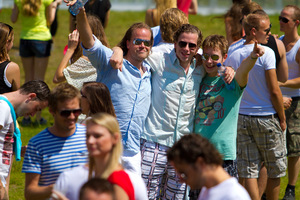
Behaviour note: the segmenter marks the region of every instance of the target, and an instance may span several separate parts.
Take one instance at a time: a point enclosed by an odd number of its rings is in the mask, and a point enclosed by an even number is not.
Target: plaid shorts
[[[162,200],[170,200],[185,199],[186,193],[186,184],[180,182],[180,179],[172,166],[168,163],[167,158],[167,151],[169,147],[152,142],[141,139],[141,143],[142,169],[142,178],[144,179],[147,189],[149,200],[155,200],[159,199]]]
[[[287,146],[288,156],[291,157],[295,157],[300,156],[300,97],[292,97],[292,103],[290,107],[285,111],[287,124],[286,138],[287,142]]]
[[[246,178],[258,178],[262,162],[264,162],[267,169],[269,179],[270,178],[277,178],[285,176],[286,166],[287,161],[286,154],[286,150],[284,142],[284,135],[280,127],[279,120],[274,115],[266,116],[255,117],[247,115],[241,115],[240,113],[238,121],[237,148],[237,165],[238,169],[239,177]]]

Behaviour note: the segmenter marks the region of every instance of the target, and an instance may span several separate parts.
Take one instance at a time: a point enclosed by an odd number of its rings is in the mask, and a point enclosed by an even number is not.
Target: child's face
[[[219,48],[205,47],[204,46],[203,53],[203,57],[202,55],[203,61],[203,65],[208,75],[208,76],[213,77],[218,75],[218,70],[217,63],[219,63],[223,64],[226,58],[222,56],[222,53],[220,49]]]

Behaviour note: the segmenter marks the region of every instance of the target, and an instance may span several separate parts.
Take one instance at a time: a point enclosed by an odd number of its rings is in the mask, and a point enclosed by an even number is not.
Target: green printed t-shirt
[[[46,41],[51,40],[52,37],[49,28],[47,27],[46,12],[46,8],[51,4],[53,0],[42,0],[42,3],[39,9],[37,16],[27,16],[23,14],[23,9],[22,0],[15,0],[15,4],[17,5],[19,12],[19,19],[21,19],[21,24],[22,26],[20,39],[31,40],[35,40]]]
[[[224,160],[236,160],[236,148],[237,126],[239,108],[243,91],[238,84],[235,79],[230,83],[235,86],[233,90],[227,89],[223,80],[219,77],[212,77],[206,76],[202,82],[200,88],[199,96],[197,100],[195,116],[195,123],[194,132],[203,136],[209,140],[217,149],[222,155]]]

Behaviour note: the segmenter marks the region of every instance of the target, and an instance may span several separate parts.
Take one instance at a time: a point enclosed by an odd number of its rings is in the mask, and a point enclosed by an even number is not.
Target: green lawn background
[[[46,83],[52,88],[56,85],[52,83],[53,76],[63,56],[63,50],[67,42],[69,31],[69,14],[67,10],[58,10],[58,17],[59,27],[55,37],[53,40],[53,45],[51,55],[48,66],[45,79]],[[145,11],[137,12],[121,12],[111,11],[109,22],[108,26],[105,31],[111,47],[117,44],[121,39],[125,32],[132,23],[144,21],[145,17]],[[190,15],[189,19],[190,23],[197,26],[202,32],[205,37],[211,34],[218,34],[225,35],[225,30],[223,20],[219,15],[213,15],[207,16],[195,15],[197,16]],[[17,200],[24,199],[24,186],[25,178],[23,173],[21,173],[22,161],[18,162],[14,161],[14,162],[11,174],[10,187],[10,200]],[[0,21],[13,25],[15,34],[14,44],[13,48],[9,53],[12,61],[18,63],[21,69],[21,84],[24,83],[24,73],[18,51],[21,26],[19,20],[16,24],[12,24],[10,20],[11,9],[2,9],[0,16]],[[53,120],[47,109],[45,109],[42,115],[48,120],[48,124],[44,126],[21,127],[23,145],[27,144],[30,138],[48,126],[53,125]],[[272,25],[272,32],[279,35],[283,34],[279,30],[278,15],[272,15],[270,18]],[[287,179],[285,176],[281,181],[280,199],[284,194],[285,187],[287,183]],[[300,198],[300,181],[298,181],[296,188],[296,195]]]

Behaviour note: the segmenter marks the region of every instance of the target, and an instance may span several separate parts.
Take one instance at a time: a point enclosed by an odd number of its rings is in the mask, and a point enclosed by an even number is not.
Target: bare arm
[[[25,196],[26,200],[35,199],[43,199],[50,198],[52,192],[53,186],[54,185],[44,186],[39,186],[38,183],[40,178],[40,174],[32,173],[26,173],[25,178]]]
[[[284,45],[282,41],[276,38],[275,40],[277,45],[278,51],[281,59],[276,70],[277,77],[279,82],[285,83],[288,79],[288,66],[286,58],[286,51]]]
[[[280,87],[284,87],[295,88],[295,89],[300,88],[300,77],[299,77],[292,79],[288,80],[284,83],[279,83]],[[300,48],[299,48],[297,53],[296,56],[296,62],[298,63],[298,67],[300,68],[300,64],[299,66],[300,60]]]
[[[73,32],[69,34],[68,43],[68,47],[67,51],[57,69],[53,78],[53,83],[59,83],[65,81],[66,79],[63,73],[63,70],[67,67],[68,63],[72,56],[75,50],[76,49],[79,42],[79,34],[77,30],[74,30]]]
[[[55,14],[56,12],[57,6],[61,4],[62,0],[56,0],[52,2],[46,9],[46,17],[48,26],[50,26],[53,22],[55,18]]]
[[[108,10],[106,14],[104,23],[103,28],[106,28],[107,27],[110,15],[110,10]]]
[[[286,119],[284,111],[282,94],[280,88],[279,89],[277,78],[275,69],[270,69],[272,70],[267,70],[265,71],[265,75],[267,83],[268,88],[271,96],[271,99],[273,106],[275,109],[279,117],[281,129],[282,129],[283,132],[286,128]]]
[[[129,200],[129,198],[126,192],[119,186],[115,184],[113,186],[114,188],[116,200]]]
[[[86,14],[84,8],[81,8],[79,13],[76,17],[77,21],[77,28],[79,32],[81,41],[82,41],[82,45],[87,49],[88,49],[92,48],[95,42],[92,33],[92,31],[87,20]]]
[[[249,56],[246,59],[245,58],[237,69],[236,73],[235,78],[240,87],[245,87],[248,81],[248,76],[250,71],[254,66],[256,62],[258,57],[262,56],[264,53],[264,47],[257,45],[257,43],[256,41],[253,50]]]
[[[16,4],[14,2],[14,6],[12,11],[11,18],[12,23],[14,23],[18,20],[19,10]]]
[[[8,67],[6,71],[6,75],[7,79],[12,85],[12,90],[15,91],[19,89],[20,87],[20,70],[19,65],[13,62],[10,62]]]
[[[189,10],[188,9],[189,14],[194,15],[196,15],[198,10],[198,5],[197,0],[192,0]]]

